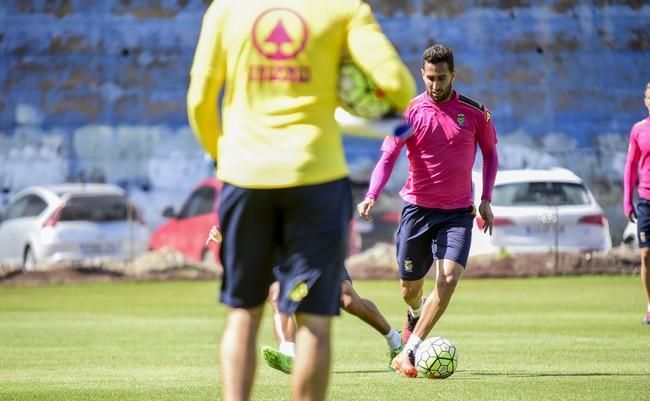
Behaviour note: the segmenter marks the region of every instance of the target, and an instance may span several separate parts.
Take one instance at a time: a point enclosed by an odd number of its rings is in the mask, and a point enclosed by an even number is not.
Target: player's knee
[[[348,312],[354,309],[355,305],[359,298],[355,292],[350,282],[344,280],[341,285],[341,293],[340,304],[341,308]]]
[[[448,274],[450,275],[445,275],[439,278],[438,281],[438,286],[446,288],[451,288],[451,289],[455,288],[461,276],[457,276],[453,274]]]
[[[354,309],[354,298],[348,295],[346,295],[342,294],[340,301],[340,307],[344,310],[349,313]]]

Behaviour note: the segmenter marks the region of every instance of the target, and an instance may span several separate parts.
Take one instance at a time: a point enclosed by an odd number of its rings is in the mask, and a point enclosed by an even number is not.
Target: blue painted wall
[[[408,1],[371,1],[382,26],[417,75],[422,48],[438,40],[455,48],[458,66],[458,88],[489,105],[501,134],[522,131],[532,136],[560,132],[575,138],[580,146],[591,147],[594,137],[604,133],[626,132],[633,121],[645,115],[640,95],[642,87],[650,78],[650,4],[641,0],[632,1],[412,0]],[[206,1],[190,0],[133,0],[111,1],[71,0],[4,0],[0,6],[0,85],[3,95],[0,101],[0,129],[9,136],[17,127],[16,109],[19,104],[31,104],[41,115],[41,126],[71,128],[87,124],[186,125],[184,102],[187,74]]]

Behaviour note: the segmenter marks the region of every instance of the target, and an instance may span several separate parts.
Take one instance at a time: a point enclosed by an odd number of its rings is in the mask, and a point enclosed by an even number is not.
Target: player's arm
[[[355,116],[349,113],[340,107],[337,107],[335,114],[335,119],[343,131],[347,134],[372,139],[381,139],[392,134],[394,135],[403,124],[402,118],[398,117],[391,117],[371,120]]]
[[[369,5],[361,1],[355,1],[351,17],[348,24],[347,43],[348,50],[353,60],[377,85],[386,95],[390,100],[399,114],[406,109],[410,100],[415,94],[416,86],[412,75],[389,40],[384,34],[374,17]]]
[[[623,185],[624,186],[623,205],[625,215],[632,221],[636,221],[636,215],[633,202],[633,194],[636,183],[638,173],[637,171],[639,162],[641,155],[640,149],[637,141],[637,137],[634,126],[630,134],[628,152],[625,165]]]
[[[486,108],[481,114],[482,123],[478,126],[481,127],[477,133],[477,140],[482,156],[483,163],[482,168],[482,179],[483,183],[482,187],[481,202],[479,206],[479,213],[484,222],[483,232],[491,235],[494,218],[491,207],[491,199],[498,167],[498,155],[496,145],[497,141],[496,134],[490,112]]]
[[[370,213],[374,207],[375,203],[383,189],[389,180],[404,143],[404,142],[393,136],[389,136],[384,139],[382,146],[382,154],[373,171],[370,180],[369,188],[364,200],[357,205],[357,210],[361,218],[371,222],[373,219]]]
[[[222,11],[218,6],[219,2],[213,2],[209,7],[204,17],[198,41],[190,74],[190,82],[187,97],[187,108],[189,122],[197,139],[204,149],[213,159],[217,161],[217,146],[218,138],[221,134],[221,130],[218,107],[218,101],[219,93],[224,83],[226,70],[225,53],[222,46],[220,30],[222,26]]]

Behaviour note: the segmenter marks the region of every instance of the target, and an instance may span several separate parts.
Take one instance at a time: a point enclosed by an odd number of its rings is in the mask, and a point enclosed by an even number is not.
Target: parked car
[[[218,260],[218,251],[219,247],[212,243],[206,245],[206,238],[211,227],[218,224],[217,210],[218,200],[222,185],[216,178],[209,178],[200,182],[192,191],[182,205],[177,213],[172,206],[167,206],[162,213],[168,220],[156,229],[151,236],[149,244],[149,250],[172,249],[182,254],[191,261],[213,263]]]
[[[638,248],[637,225],[635,222],[628,221],[624,230],[623,235],[622,241],[623,245],[627,246],[634,249]]]
[[[24,269],[31,270],[41,263],[76,262],[97,258],[106,258],[120,260],[127,260],[135,257],[146,251],[150,232],[137,209],[128,199],[124,191],[119,187],[108,184],[90,184],[72,183],[58,185],[29,187],[17,193],[10,201],[0,217],[0,260],[9,264],[22,265]]]
[[[483,221],[477,214],[473,234],[471,255],[501,252],[513,253],[534,252],[548,252],[556,249],[561,252],[575,252],[608,251],[612,246],[609,224],[603,210],[581,178],[571,171],[563,168],[542,169],[504,170],[498,172],[492,197],[492,209],[495,217],[492,237],[482,233]],[[475,203],[480,205],[481,185],[480,174],[475,174]]]
[[[216,178],[207,178],[199,183],[192,191],[181,207],[179,213],[175,212],[171,205],[164,209],[163,216],[169,219],[151,234],[149,245],[149,250],[174,249],[189,259],[196,262],[213,263],[219,260],[219,246],[213,243],[206,244],[206,238],[211,227],[218,224],[217,212],[219,195],[221,191],[222,185]],[[349,248],[349,253],[356,253],[360,251],[361,245],[361,239],[352,221]]]

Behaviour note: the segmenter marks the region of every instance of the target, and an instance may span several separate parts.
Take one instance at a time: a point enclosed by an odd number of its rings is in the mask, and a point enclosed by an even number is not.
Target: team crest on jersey
[[[251,34],[254,47],[260,55],[268,61],[249,65],[248,78],[250,82],[281,82],[302,83],[311,82],[311,66],[298,64],[294,61],[304,50],[307,44],[309,33],[308,25],[303,17],[295,11],[288,8],[271,8],[261,13],[254,22]]]
[[[458,114],[457,117],[457,123],[458,127],[464,127],[465,125],[465,118],[464,114]]]
[[[413,268],[413,261],[410,259],[406,259],[404,262],[404,266],[403,266],[405,271],[408,272],[412,272]]]
[[[254,23],[252,33],[252,37],[255,48],[259,53],[269,60],[282,61],[295,59],[305,48],[308,38],[308,28],[306,22],[302,16],[295,11],[287,8],[271,8],[260,14]]]

